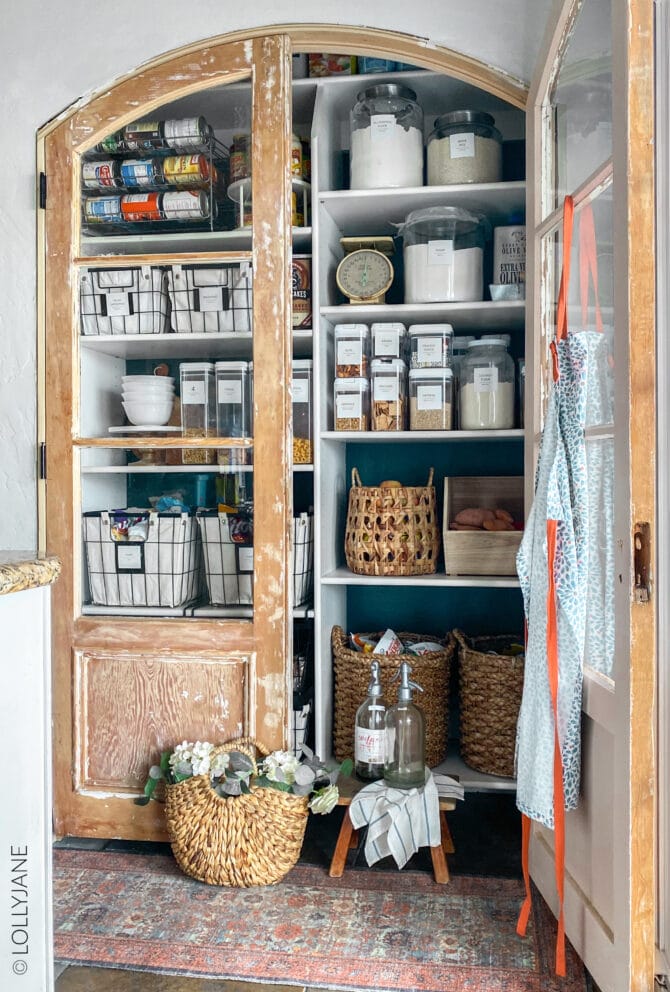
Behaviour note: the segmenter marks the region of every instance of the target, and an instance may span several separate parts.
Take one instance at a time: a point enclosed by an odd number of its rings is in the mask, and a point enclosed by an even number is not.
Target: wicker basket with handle
[[[440,530],[437,519],[435,489],[433,485],[433,467],[430,472],[426,486],[363,486],[357,468],[352,470],[352,483],[349,493],[345,540],[345,556],[348,567],[357,574],[372,575],[417,575],[435,573],[440,543]]]
[[[209,884],[242,887],[273,884],[278,881],[298,862],[308,817],[309,796],[300,796],[266,787],[252,787],[249,794],[222,797],[215,793],[208,773],[194,776],[182,782],[166,786],[166,821],[173,853],[180,868],[188,875]],[[211,754],[234,750],[247,754],[256,766],[256,761],[269,753],[268,749],[252,738],[240,738],[218,746]]]
[[[331,633],[335,685],[333,743],[335,756],[339,762],[354,755],[354,727],[356,711],[367,696],[367,690],[370,679],[370,664],[373,659],[379,663],[382,688],[387,708],[395,701],[397,686],[392,686],[391,681],[398,671],[401,662],[406,661],[412,666],[412,679],[422,686],[424,693],[416,693],[415,702],[424,711],[426,728],[426,762],[431,769],[444,760],[447,747],[449,674],[456,643],[450,633],[444,638],[402,632],[397,635],[404,644],[431,641],[442,644],[443,649],[420,655],[408,654],[383,655],[363,653],[350,648],[347,635],[341,627],[334,626]]]
[[[509,654],[511,644],[519,641],[512,635],[467,637],[459,630],[453,630],[458,644],[460,703],[460,749],[462,758],[470,767],[486,774],[513,777],[515,772],[514,765],[517,720],[521,702],[524,674],[524,656]]]

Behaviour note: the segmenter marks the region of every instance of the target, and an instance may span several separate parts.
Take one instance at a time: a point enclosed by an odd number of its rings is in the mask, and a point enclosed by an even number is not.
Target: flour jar
[[[394,83],[385,83],[369,87],[359,93],[350,115],[351,146],[350,157],[350,185],[352,189],[362,189],[396,187],[411,187],[423,185],[423,111],[416,101],[416,94],[410,88]]]
[[[408,215],[402,228],[405,293],[405,303],[462,302],[482,301],[483,296],[483,263],[484,247],[489,228],[485,218],[457,207],[436,206],[413,211]]]
[[[515,394],[515,365],[502,340],[492,338],[471,341],[466,356],[461,360],[459,398],[460,430],[500,430],[514,428]]]
[[[494,126],[494,118],[487,113],[469,110],[459,110],[442,115],[436,119],[434,128],[427,140],[427,185],[440,185],[499,182],[502,178],[502,136]]]

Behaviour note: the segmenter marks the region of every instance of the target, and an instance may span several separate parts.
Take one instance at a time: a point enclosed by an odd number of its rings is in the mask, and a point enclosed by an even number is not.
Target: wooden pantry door
[[[161,806],[136,807],[132,800],[161,749],[185,738],[225,739],[243,734],[255,735],[273,749],[286,744],[288,723],[290,632],[289,560],[292,511],[289,390],[291,206],[290,201],[291,69],[290,44],[284,35],[276,35],[190,48],[147,65],[47,126],[40,135],[39,151],[46,176],[46,206],[39,219],[43,258],[40,281],[43,370],[41,417],[46,448],[46,481],[40,484],[41,522],[48,549],[62,559],[63,572],[53,592],[54,777],[55,829],[58,834],[157,839],[165,836]],[[236,259],[248,257],[253,263],[253,348],[256,406],[254,448],[254,606],[252,619],[213,620],[82,615],[82,456],[88,450],[105,451],[106,427],[101,425],[96,438],[82,437],[77,280],[80,233],[80,155],[129,122],[159,116],[160,108],[186,95],[251,80],[252,129],[253,238],[251,251],[234,253]],[[128,256],[128,263],[205,260],[176,246],[159,256]],[[221,261],[229,257],[215,244],[205,257]]]
[[[568,331],[586,327],[605,347],[589,372],[590,400],[598,395],[604,402],[587,407],[586,438],[589,515],[589,592],[581,729],[581,785],[578,809],[565,815],[565,918],[567,935],[603,992],[647,992],[653,987],[655,906],[654,845],[655,616],[654,571],[655,499],[655,288],[653,138],[653,4],[644,0],[610,4],[609,0],[567,0],[558,4],[529,98],[529,175],[536,177],[529,194],[529,321],[526,355],[534,386],[527,408],[527,478],[532,481],[551,376],[549,344],[555,334],[558,285],[563,259],[562,204],[567,193],[574,198],[575,219],[568,303]],[[558,910],[554,871],[555,833],[534,823],[530,848],[531,875],[548,902]],[[586,301],[582,294],[589,277],[589,224],[595,232],[595,263],[591,272],[597,276],[600,316],[595,311],[593,281]]]

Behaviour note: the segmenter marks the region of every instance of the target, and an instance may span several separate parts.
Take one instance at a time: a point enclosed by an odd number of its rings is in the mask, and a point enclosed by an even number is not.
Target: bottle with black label
[[[371,665],[371,680],[368,687],[368,696],[357,711],[355,719],[355,772],[358,777],[369,780],[375,780],[383,777],[384,769],[384,752],[386,708],[382,693],[379,662],[373,661]]]

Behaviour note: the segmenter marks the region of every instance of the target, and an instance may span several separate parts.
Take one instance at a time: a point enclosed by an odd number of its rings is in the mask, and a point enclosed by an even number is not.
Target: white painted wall
[[[73,103],[163,52],[226,32],[279,23],[314,23],[361,24],[361,3],[351,0],[317,4],[312,0],[264,0],[238,5],[225,0],[202,0],[190,6],[179,0],[163,0],[159,5],[127,0],[116,0],[113,6],[82,0],[55,0],[52,4],[30,0],[3,5],[2,40],[0,44],[0,161],[3,167],[0,176],[0,549],[32,548],[36,540],[35,483],[36,312],[35,307],[35,133],[39,127]],[[530,79],[551,0],[417,0],[372,0],[365,6],[365,23],[371,27],[409,33],[472,56],[526,81]]]

